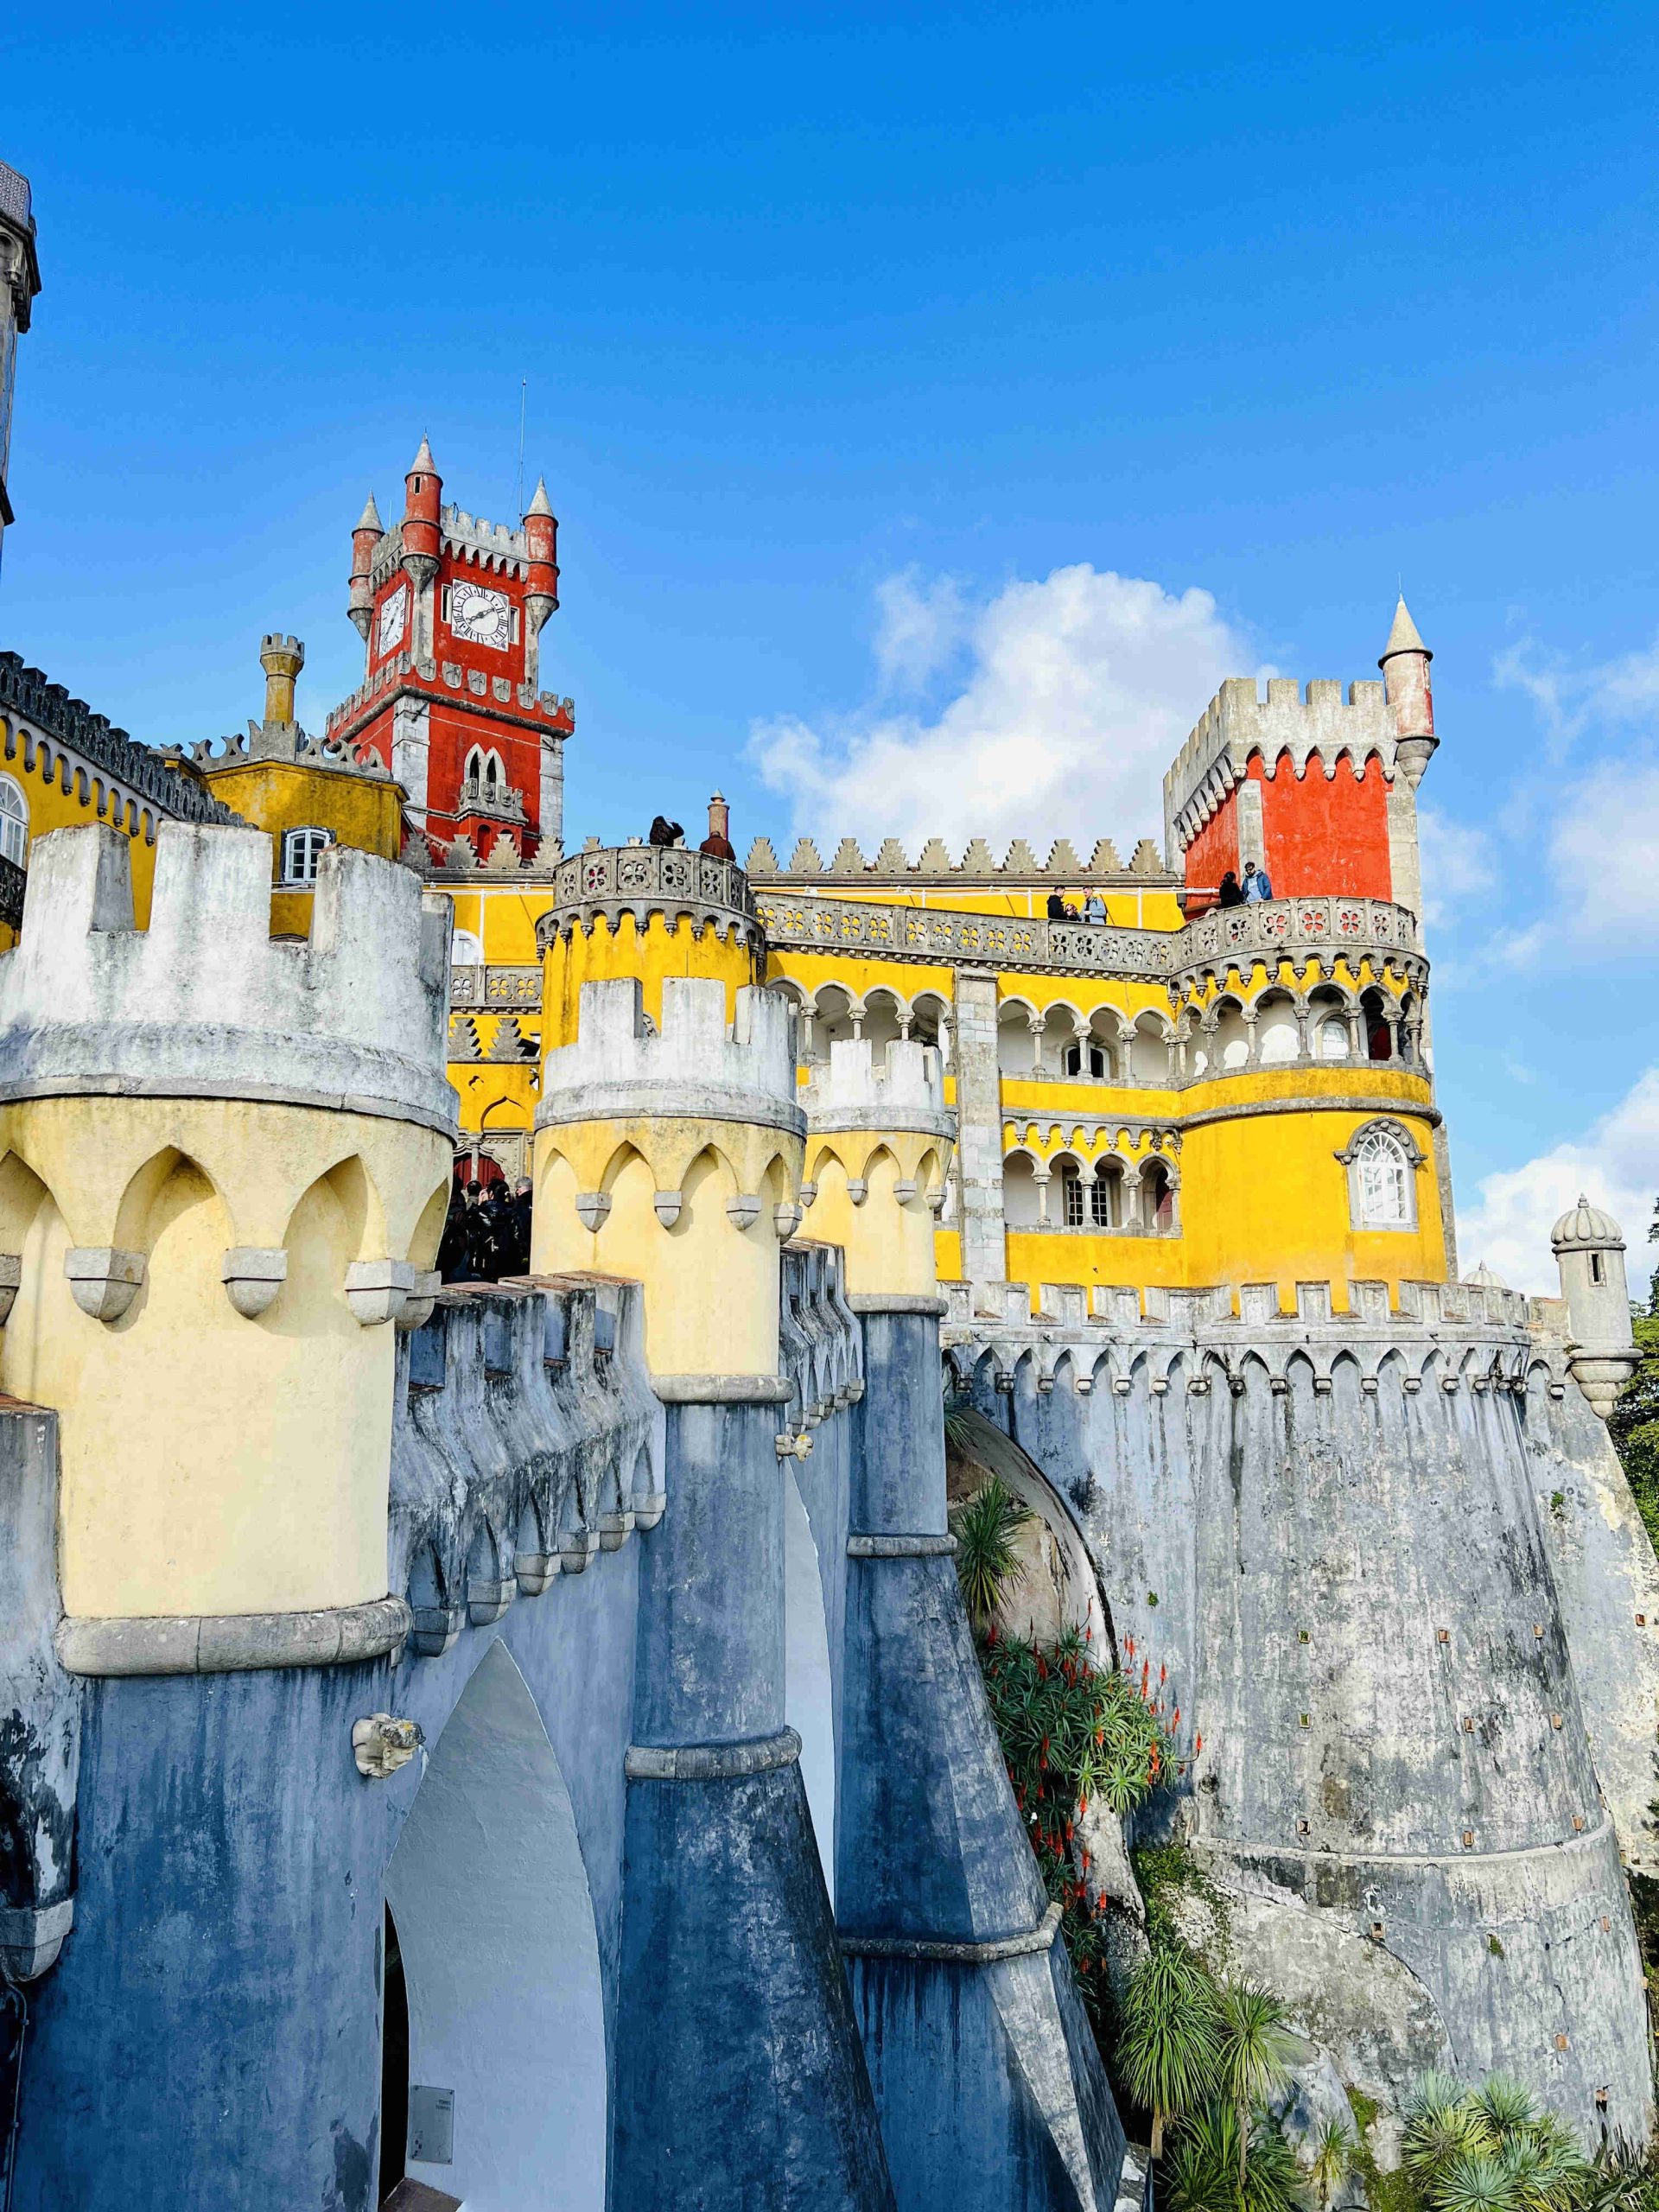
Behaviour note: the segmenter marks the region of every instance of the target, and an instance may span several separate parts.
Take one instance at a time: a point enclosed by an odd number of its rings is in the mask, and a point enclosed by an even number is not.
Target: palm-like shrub
[[[1333,2195],[1353,2170],[1356,2147],[1351,2131],[1341,2120],[1327,2119],[1313,2139],[1307,2178],[1317,2196],[1320,2212],[1328,2212]]]
[[[1117,2051],[1119,2070],[1125,2088],[1153,2115],[1152,2152],[1160,2158],[1167,2121],[1195,2111],[1211,2096],[1217,2083],[1219,1999],[1215,1986],[1200,1966],[1179,1945],[1154,1944],[1135,1969],[1125,1991]]]
[[[1218,2076],[1220,2089],[1236,2113],[1240,2181],[1243,2180],[1251,2147],[1249,2115],[1287,2083],[1289,2062],[1301,2048],[1300,2041],[1289,2030],[1283,2004],[1265,1989],[1247,1981],[1227,1985],[1220,1993],[1217,2023]]]
[[[1033,1516],[998,1478],[994,1477],[967,1501],[953,1510],[949,1518],[957,1543],[956,1567],[970,1620],[982,1633],[988,1628],[1005,1589],[1024,1579],[1024,1569],[1015,1553],[1014,1538]]]
[[[1305,2202],[1303,2181],[1291,2147],[1260,2107],[1243,2126],[1235,2105],[1224,2098],[1213,2098],[1193,2111],[1180,2127],[1167,2163],[1166,2190],[1172,2212],[1300,2212]]]

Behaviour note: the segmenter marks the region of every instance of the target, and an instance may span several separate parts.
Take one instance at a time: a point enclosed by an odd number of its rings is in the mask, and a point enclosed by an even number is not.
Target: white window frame
[[[282,842],[282,884],[287,887],[313,889],[322,853],[336,842],[334,831],[320,825],[298,825],[283,832]]]
[[[1389,1117],[1378,1117],[1355,1129],[1346,1147],[1334,1156],[1347,1170],[1351,1229],[1366,1233],[1415,1233],[1419,1224],[1417,1176],[1427,1158],[1402,1124]],[[1375,1185],[1368,1190],[1367,1164],[1386,1146],[1396,1154],[1400,1177],[1401,1218],[1382,1218],[1374,1197]]]
[[[20,868],[26,868],[29,839],[29,810],[27,795],[22,787],[9,776],[0,776],[0,855]],[[11,849],[15,841],[17,849]]]

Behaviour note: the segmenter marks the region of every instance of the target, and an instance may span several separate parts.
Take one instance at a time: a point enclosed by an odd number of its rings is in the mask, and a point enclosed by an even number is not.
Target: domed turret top
[[[1620,1227],[1609,1214],[1591,1205],[1586,1195],[1580,1194],[1576,1205],[1557,1220],[1551,1233],[1552,1248],[1558,1253],[1566,1249],[1625,1249]]]

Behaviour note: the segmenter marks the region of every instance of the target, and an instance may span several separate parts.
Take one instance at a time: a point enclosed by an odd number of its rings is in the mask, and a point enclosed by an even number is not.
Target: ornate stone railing
[[[468,778],[461,783],[456,812],[460,814],[474,813],[522,823],[526,819],[524,791],[477,778]]]
[[[855,951],[869,957],[1168,979],[1192,969],[1222,969],[1231,960],[1279,954],[1419,955],[1419,931],[1408,910],[1382,899],[1327,896],[1280,899],[1212,912],[1177,931],[1163,931],[1070,921],[994,917],[898,905],[764,893],[754,902],[773,948]]]
[[[554,905],[537,920],[537,947],[543,950],[556,937],[604,915],[613,925],[623,912],[632,912],[638,926],[644,926],[652,912],[659,912],[671,923],[684,918],[698,926],[709,923],[722,935],[734,929],[759,946],[761,941],[760,918],[746,874],[738,863],[679,847],[634,844],[618,849],[588,848],[560,862],[554,877]]]
[[[487,966],[453,966],[450,975],[450,1005],[453,1009],[512,1010],[539,1009],[542,997],[542,970],[539,965]]]

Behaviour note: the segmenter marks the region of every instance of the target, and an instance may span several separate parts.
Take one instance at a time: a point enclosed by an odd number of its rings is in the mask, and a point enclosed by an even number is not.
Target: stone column
[[[612,2195],[615,2212],[669,2212],[753,2202],[826,2212],[886,2212],[893,2199],[798,1764],[799,1738],[785,1725],[784,1497],[777,1441],[790,1383],[779,1375],[780,1243],[798,1223],[804,1117],[797,1103],[792,1008],[773,992],[741,985],[728,1022],[726,982],[717,976],[664,978],[660,1024],[646,1025],[639,981],[624,977],[582,986],[575,1039],[546,1052],[537,1123],[534,1258],[538,1272],[577,1267],[640,1279],[652,1383],[666,1407],[666,1514],[642,1563],[633,1734],[628,1753]]]
[[[957,1154],[961,1196],[962,1269],[978,1296],[1007,1276],[1006,1235],[1002,1198],[1001,1081],[997,1061],[997,978],[993,972],[958,969],[956,977]]]

